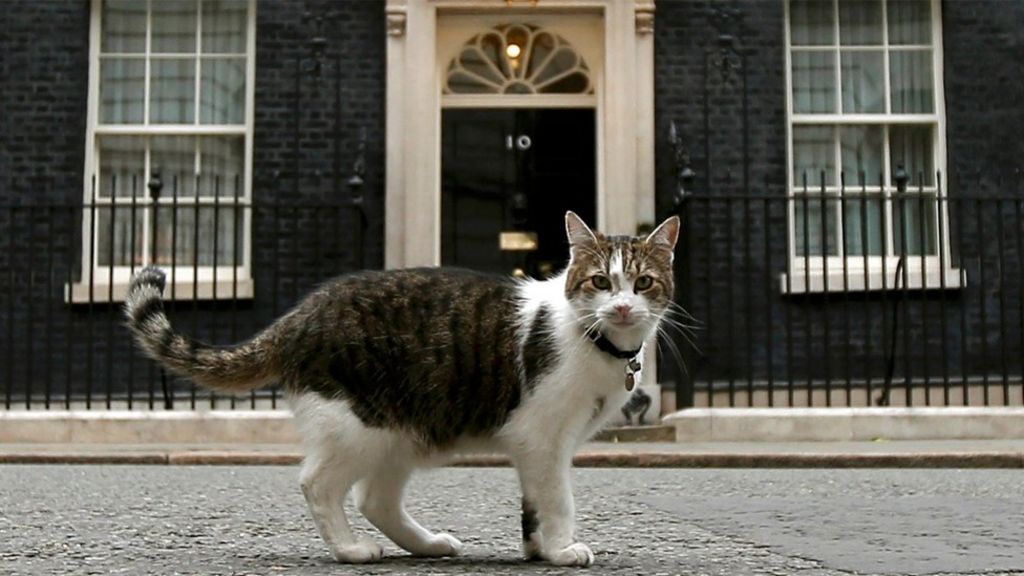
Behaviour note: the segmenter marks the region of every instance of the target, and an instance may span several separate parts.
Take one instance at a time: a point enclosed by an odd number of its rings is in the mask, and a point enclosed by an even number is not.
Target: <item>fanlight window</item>
[[[444,94],[593,94],[593,87],[589,69],[578,52],[562,37],[531,25],[514,24],[498,26],[469,40],[449,65],[444,90]]]

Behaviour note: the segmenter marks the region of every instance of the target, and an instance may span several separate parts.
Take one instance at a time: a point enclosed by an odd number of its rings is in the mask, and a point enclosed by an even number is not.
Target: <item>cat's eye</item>
[[[609,278],[605,276],[600,275],[596,275],[591,278],[594,287],[600,290],[609,290],[611,287],[611,283]]]
[[[653,279],[651,276],[643,275],[636,279],[635,283],[635,287],[636,291],[641,291],[649,289],[653,286]]]

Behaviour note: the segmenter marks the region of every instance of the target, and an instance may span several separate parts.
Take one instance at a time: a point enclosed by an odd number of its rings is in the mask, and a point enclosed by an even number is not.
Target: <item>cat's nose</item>
[[[631,305],[625,304],[619,304],[614,306],[614,310],[617,312],[618,316],[622,319],[629,319],[632,309]]]

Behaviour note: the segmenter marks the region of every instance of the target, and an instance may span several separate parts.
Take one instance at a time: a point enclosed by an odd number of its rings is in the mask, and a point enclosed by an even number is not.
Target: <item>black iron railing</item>
[[[799,187],[786,196],[681,194],[677,205],[685,233],[677,253],[679,300],[688,313],[663,341],[663,379],[676,385],[679,406],[877,406],[1024,405],[1024,192],[1019,180],[1003,182],[988,194],[966,182],[956,188],[961,195],[946,195],[941,173],[927,187],[920,176],[908,187],[906,174],[895,174],[896,188],[839,185],[834,189]]]
[[[336,202],[254,202],[244,197],[239,181],[214,181],[211,189],[183,195],[182,179],[152,177],[144,188],[140,178],[131,179],[122,196],[93,193],[87,202],[74,206],[34,203],[0,206],[0,327],[0,394],[5,409],[98,408],[194,408],[202,402],[212,407],[277,407],[278,389],[255,392],[246,398],[220,398],[161,371],[139,353],[123,324],[120,310],[130,276],[143,265],[156,264],[168,270],[168,287],[164,290],[169,315],[177,328],[204,341],[216,343],[237,342],[272,322],[312,287],[331,276],[364,268],[366,225],[361,178],[350,181],[350,195]],[[119,190],[115,182],[107,190]]]
[[[693,318],[680,317],[661,348],[661,382],[675,387],[679,406],[727,406],[1024,405],[1024,192],[1017,181],[984,187],[960,181],[948,195],[938,174],[932,188],[901,185],[890,191],[843,185],[834,190],[803,188],[784,194],[681,195],[677,208],[685,223],[677,255],[678,300]],[[190,198],[175,191],[175,179],[164,177],[158,194],[136,179],[123,197],[104,198],[99,194],[76,206],[36,203],[0,206],[0,393],[5,409],[92,408],[277,407],[278,391],[273,388],[242,398],[220,398],[165,374],[139,354],[122,324],[120,307],[128,277],[140,266],[154,262],[169,269],[168,311],[176,327],[207,342],[233,343],[269,324],[321,280],[363,267],[366,218],[357,180],[350,195],[336,202],[303,203],[251,201],[233,183]]]

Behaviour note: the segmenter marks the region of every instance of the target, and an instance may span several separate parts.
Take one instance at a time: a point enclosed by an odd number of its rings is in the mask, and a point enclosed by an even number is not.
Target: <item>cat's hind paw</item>
[[[594,561],[594,555],[588,546],[582,543],[576,543],[553,553],[549,557],[549,561],[553,564],[561,566],[575,566],[586,567],[592,565]]]
[[[347,563],[358,564],[375,562],[381,559],[383,555],[383,549],[378,543],[368,540],[361,540],[355,543],[339,547],[333,551],[333,555],[339,563]]]
[[[420,551],[415,555],[429,557],[435,557],[456,556],[460,554],[462,550],[462,544],[459,540],[447,533],[439,533],[434,535],[430,542]]]
[[[542,557],[542,551],[539,543],[532,534],[529,540],[524,540],[523,545],[523,552],[526,559],[530,561],[540,560]]]

